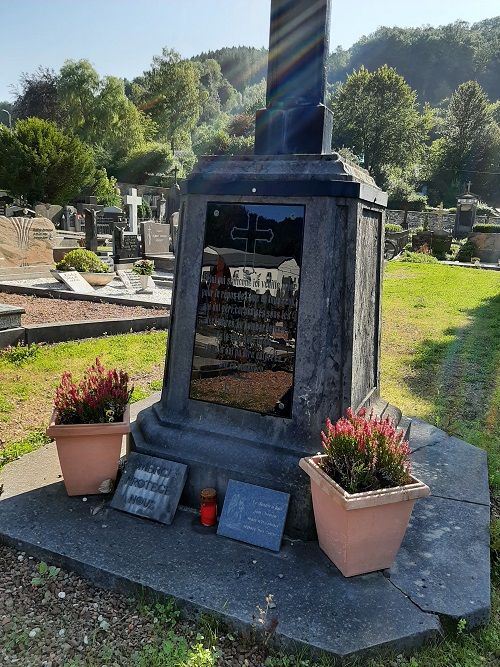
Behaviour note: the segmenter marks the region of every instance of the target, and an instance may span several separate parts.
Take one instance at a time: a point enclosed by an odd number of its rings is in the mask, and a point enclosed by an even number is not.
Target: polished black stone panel
[[[305,207],[292,205],[208,203],[206,222],[190,389],[190,398],[283,417],[291,417],[300,274]]]

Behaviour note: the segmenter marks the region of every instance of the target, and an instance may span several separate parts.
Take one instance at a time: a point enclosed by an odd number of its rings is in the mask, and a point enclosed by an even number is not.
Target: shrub
[[[403,440],[404,434],[402,430],[397,431],[394,420],[388,417],[384,419],[374,416],[373,409],[367,419],[365,407],[356,413],[349,407],[345,416],[341,418],[334,424],[327,418],[326,423],[326,432],[321,432],[325,457],[321,465],[325,472],[348,493],[356,493],[404,485],[411,482],[410,469],[410,452],[409,443]]]
[[[385,225],[385,232],[388,233],[392,233],[404,231],[401,225],[395,224],[390,224],[390,223]]]
[[[67,253],[60,262],[56,263],[56,269],[60,271],[68,271],[73,269],[80,272],[109,273],[109,267],[100,260],[94,252],[84,249],[76,249]]]
[[[405,250],[400,256],[399,261],[410,263],[437,263],[438,259],[432,255],[421,252],[413,252]]]
[[[104,423],[120,421],[130,400],[133,389],[128,389],[128,374],[122,371],[112,370],[105,371],[97,357],[93,366],[87,368],[82,379],[77,384],[73,382],[71,373],[64,371],[60,384],[57,388],[54,403],[54,407],[59,414],[60,424],[75,424]]]
[[[461,262],[470,262],[471,258],[476,255],[477,252],[475,244],[470,240],[466,240],[459,248],[456,255],[455,260]]]
[[[491,233],[497,234],[500,233],[500,224],[494,224],[478,223],[473,225],[472,232]]]

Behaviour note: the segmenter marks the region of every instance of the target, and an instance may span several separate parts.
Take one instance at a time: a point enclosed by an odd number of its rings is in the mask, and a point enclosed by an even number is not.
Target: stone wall
[[[429,229],[434,231],[440,228],[439,219],[440,215],[436,213],[408,211],[407,216],[407,222],[409,229],[424,227],[427,219]],[[386,219],[386,224],[397,224],[401,225],[404,219],[404,211],[400,210],[387,210]],[[452,232],[455,221],[455,214],[443,213],[442,218],[442,228],[446,231]],[[486,223],[494,221],[486,216],[476,216],[475,223]]]

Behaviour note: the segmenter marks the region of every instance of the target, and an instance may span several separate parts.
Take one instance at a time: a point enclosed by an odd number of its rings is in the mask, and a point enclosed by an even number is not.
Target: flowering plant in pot
[[[411,475],[410,444],[404,440],[404,431],[399,431],[390,416],[383,419],[362,409],[355,413],[350,407],[345,415],[334,424],[327,418],[326,430],[322,432],[323,454],[301,459],[299,465],[310,476],[314,512],[320,547],[346,577],[390,567],[400,546],[410,518],[415,499],[430,495],[429,487]]]
[[[153,273],[154,263],[152,260],[142,259],[135,262],[132,267],[133,272],[139,275],[144,275],[149,276]]]
[[[64,372],[56,392],[53,413],[46,434],[55,439],[64,480],[68,495],[79,495],[99,493],[104,481],[116,480],[123,436],[130,431],[130,414],[129,403],[133,388],[128,387],[129,378],[126,372],[114,370],[106,370],[97,358],[94,364],[85,370],[83,377],[78,383],[74,383],[71,373]]]
[[[141,280],[141,287],[144,291],[147,288],[149,275],[150,277],[153,271],[154,265],[153,260],[142,259],[134,263],[132,267],[132,271],[140,276]]]

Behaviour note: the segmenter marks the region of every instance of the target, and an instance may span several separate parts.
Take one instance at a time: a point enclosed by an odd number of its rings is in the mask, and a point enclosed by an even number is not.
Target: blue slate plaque
[[[157,521],[168,525],[172,522],[187,476],[187,466],[182,464],[142,454],[131,452],[128,456],[125,470],[120,480],[110,505],[113,508]]]
[[[268,549],[274,551],[279,551],[283,534],[290,496],[286,493],[234,480],[229,480],[223,507],[218,527],[217,534]]]

